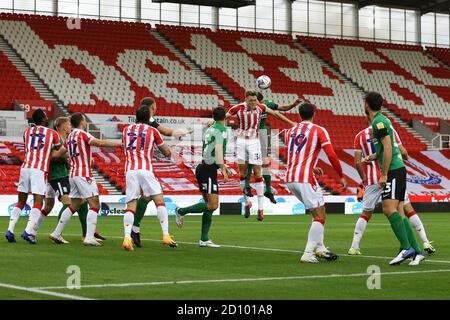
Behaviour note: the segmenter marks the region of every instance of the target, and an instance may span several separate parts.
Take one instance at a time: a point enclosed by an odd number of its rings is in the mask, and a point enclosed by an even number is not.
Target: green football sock
[[[395,235],[399,241],[402,249],[405,250],[410,248],[411,246],[408,239],[408,235],[407,235],[405,226],[403,222],[403,219],[398,211],[389,216],[388,219],[391,225],[392,230],[393,230]]]
[[[209,239],[209,235],[208,235],[211,225],[212,221],[211,217],[212,218],[213,211],[206,211],[203,213],[202,220],[201,239],[201,241],[208,241]]]
[[[271,182],[271,176],[270,174],[268,175],[263,175],[264,180],[265,182],[266,188],[266,192],[272,193]]]
[[[64,211],[68,206],[69,205],[64,204],[63,205],[60,211],[59,210],[58,219],[58,223],[60,219],[62,214]]]
[[[206,212],[208,209],[207,204],[203,202],[202,203],[198,203],[194,205],[187,207],[178,209],[178,213],[181,215],[185,215],[189,213],[197,213]]]
[[[250,188],[250,184],[252,172],[252,167],[254,167],[250,164],[248,164],[248,170],[246,179],[245,184],[245,188]]]
[[[85,203],[81,205],[80,209],[77,211],[79,219],[81,224],[83,237],[87,236],[86,235],[87,229],[87,220],[86,222],[88,211],[89,211],[88,204],[86,201]]]
[[[135,214],[133,226],[140,227],[140,223],[144,216],[149,202],[145,200],[145,199],[141,197],[138,201],[137,203],[136,212]]]
[[[406,217],[402,219],[405,227],[406,233],[408,237],[409,242],[416,252],[416,253],[420,253],[422,251],[416,239],[412,228],[409,219]]]

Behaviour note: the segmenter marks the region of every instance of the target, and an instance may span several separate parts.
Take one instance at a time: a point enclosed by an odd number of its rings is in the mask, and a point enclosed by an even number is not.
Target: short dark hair
[[[144,105],[148,107],[152,106],[155,102],[155,99],[151,97],[146,97],[142,99],[140,103],[142,107]]]
[[[245,91],[245,98],[249,97],[250,96],[257,96],[257,91],[253,89],[249,89]]]
[[[225,119],[226,113],[225,108],[221,106],[220,106],[213,109],[213,119],[216,121],[223,121]]]
[[[264,97],[262,93],[260,92],[258,92],[257,95],[257,100],[259,101],[263,101]]]
[[[148,123],[150,119],[150,113],[148,105],[141,105],[136,111],[136,123]]]
[[[41,125],[45,124],[45,121],[47,117],[45,112],[40,108],[39,108],[35,110],[32,115],[32,119],[35,125]]]
[[[298,109],[302,120],[309,120],[313,118],[316,108],[316,106],[308,102],[301,103]]]
[[[383,97],[377,92],[368,92],[365,96],[365,103],[366,101],[368,105],[371,110],[376,111],[380,111],[382,107],[383,103]]]
[[[79,127],[81,122],[85,117],[83,113],[78,112],[76,113],[75,113],[71,116],[70,121],[73,128],[77,128]]]

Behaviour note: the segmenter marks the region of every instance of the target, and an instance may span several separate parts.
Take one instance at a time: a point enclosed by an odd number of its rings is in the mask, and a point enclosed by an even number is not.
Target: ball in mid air
[[[263,90],[268,89],[271,85],[271,81],[270,77],[269,77],[265,75],[261,75],[261,76],[257,78],[256,83],[258,88]]]

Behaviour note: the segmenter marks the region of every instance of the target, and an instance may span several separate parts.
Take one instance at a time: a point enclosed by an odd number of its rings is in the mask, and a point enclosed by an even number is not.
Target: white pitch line
[[[42,288],[30,288],[19,286],[2,283],[0,283],[0,287],[2,287],[16,290],[30,292],[49,296],[53,296],[61,298],[69,299],[74,300],[94,300],[94,299],[73,295],[66,294],[48,291]],[[66,288],[68,287],[63,287]]]
[[[171,281],[149,282],[126,283],[87,285],[81,286],[80,289],[93,288],[120,287],[143,286],[161,286],[168,285],[191,284],[223,283],[238,282],[247,282],[268,281],[291,280],[320,279],[338,278],[359,277],[366,277],[376,275],[382,276],[395,275],[404,275],[428,273],[445,273],[450,272],[450,269],[438,269],[436,270],[408,271],[403,271],[380,273],[366,273],[344,274],[313,275],[305,276],[297,276],[275,277],[253,278],[216,279],[204,280],[189,280]],[[68,287],[62,286],[56,286],[52,287],[34,288],[37,289],[65,289]]]
[[[278,252],[295,253],[299,254],[304,252],[299,250],[272,248],[251,247],[247,246],[231,245],[221,244],[221,247],[227,248],[231,248],[249,250],[261,251]],[[394,258],[392,257],[380,256],[358,255],[349,255],[346,253],[337,253],[340,257],[359,258],[363,258],[391,260]],[[427,262],[436,263],[450,264],[450,260],[434,260],[436,259],[431,260],[427,258],[425,261]],[[198,242],[183,242],[177,241],[177,243],[190,245],[194,245],[198,246]],[[144,241],[161,242],[161,240],[153,239],[144,239],[140,239]],[[121,239],[124,237],[116,236],[109,236],[110,238]],[[72,234],[68,234],[68,236],[76,236],[78,235]]]

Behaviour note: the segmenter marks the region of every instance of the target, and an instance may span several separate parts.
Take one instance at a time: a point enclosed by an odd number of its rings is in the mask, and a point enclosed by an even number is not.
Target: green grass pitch
[[[170,222],[171,233],[179,243],[179,248],[168,248],[161,244],[160,227],[156,217],[145,217],[142,228],[143,248],[128,253],[121,248],[123,230],[122,217],[99,217],[98,228],[108,239],[101,248],[84,247],[81,242],[79,221],[75,216],[65,232],[65,238],[70,241],[70,245],[54,245],[48,239],[48,234],[55,225],[57,218],[51,217],[44,222],[36,245],[29,245],[19,238],[27,220],[22,217],[16,228],[17,244],[9,244],[3,237],[0,242],[0,299],[74,299],[79,298],[102,299],[450,299],[450,215],[446,213],[422,213],[421,217],[430,239],[434,241],[438,253],[428,257],[424,264],[417,267],[411,267],[405,262],[399,266],[389,266],[388,261],[398,253],[398,244],[386,219],[380,214],[375,215],[369,224],[361,244],[363,257],[352,257],[345,255],[351,243],[356,216],[329,214],[325,231],[325,244],[340,255],[338,261],[312,265],[299,263],[299,257],[304,247],[311,220],[308,215],[290,216],[267,216],[263,223],[257,222],[254,216],[247,220],[240,216],[214,216],[210,236],[215,242],[224,246],[218,249],[198,247],[201,216],[186,216],[184,229],[177,229],[172,216]],[[81,273],[81,289],[68,289],[66,285],[68,277],[67,268],[71,265],[79,266]],[[368,277],[367,270],[370,265],[380,266],[381,274],[381,289],[367,289]],[[0,224],[5,230],[9,219],[4,217],[0,219]]]

